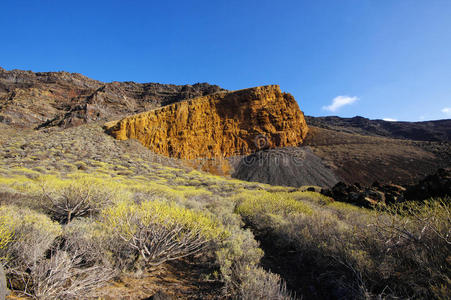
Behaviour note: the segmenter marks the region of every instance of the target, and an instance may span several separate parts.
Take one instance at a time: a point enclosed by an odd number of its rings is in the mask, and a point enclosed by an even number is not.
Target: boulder
[[[430,175],[426,177],[417,184],[409,186],[404,194],[406,200],[424,200],[433,197],[440,197],[451,196],[451,174],[450,169],[440,169],[434,174]]]
[[[322,189],[321,193],[338,201],[352,203],[361,206],[370,207],[380,203],[393,204],[406,201],[423,200],[434,197],[447,197],[451,196],[451,175],[449,169],[439,169],[436,173],[428,176],[416,184],[408,187],[407,189],[401,186],[392,184],[382,185],[374,182],[371,187],[361,188],[359,184],[349,185],[342,182],[338,183],[330,189]]]
[[[4,300],[5,298],[8,294],[7,284],[6,280],[6,276],[4,271],[3,266],[0,265],[0,300]]]

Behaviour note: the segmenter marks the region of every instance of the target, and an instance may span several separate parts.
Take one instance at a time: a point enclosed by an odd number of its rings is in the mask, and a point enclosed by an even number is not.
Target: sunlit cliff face
[[[210,158],[249,154],[259,149],[266,148],[272,148],[301,145],[309,131],[303,114],[293,96],[287,93],[282,93],[278,85],[271,85],[230,92],[222,92],[177,103],[154,110],[127,117],[119,121],[110,122],[105,125],[106,131],[117,139],[122,140],[134,138],[153,151],[168,156],[186,159],[192,159],[202,157]]]

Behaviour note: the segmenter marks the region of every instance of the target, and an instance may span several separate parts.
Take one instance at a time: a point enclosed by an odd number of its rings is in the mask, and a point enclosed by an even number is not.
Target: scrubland
[[[152,274],[161,274],[170,270],[182,277],[195,271],[196,285],[185,289],[182,285],[174,286],[165,281],[154,282],[147,295],[130,295],[136,299],[150,296],[160,289],[177,298],[230,299],[342,299],[449,298],[450,292],[451,236],[450,199],[431,199],[424,203],[411,203],[390,207],[361,208],[334,201],[317,193],[293,188],[279,187],[228,179],[188,168],[181,162],[158,156],[143,148],[135,141],[119,142],[102,133],[101,128],[96,124],[59,131],[31,132],[20,137],[12,130],[4,133],[0,147],[0,255],[7,277],[9,287],[17,297],[40,299],[114,299],[114,293],[120,283],[145,281],[152,285]],[[135,290],[136,284],[121,289]]]

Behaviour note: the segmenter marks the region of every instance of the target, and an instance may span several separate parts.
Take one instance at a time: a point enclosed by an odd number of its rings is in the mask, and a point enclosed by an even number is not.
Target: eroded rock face
[[[278,85],[271,85],[230,92],[222,92],[168,105],[161,108],[131,116],[118,121],[105,124],[106,131],[119,140],[134,138],[153,151],[169,156],[186,159],[192,159],[200,157],[214,158],[248,154],[263,148],[272,148],[290,146],[296,146],[302,143],[307,134],[308,130],[303,114],[293,96],[282,92]]]
[[[105,83],[90,79],[80,74],[63,72],[40,72],[36,73],[29,71],[14,70],[8,71],[0,68],[0,122],[16,127],[33,128],[40,128],[57,126],[66,128],[95,121],[105,121],[118,119],[131,114],[142,112],[183,100],[215,93],[224,90],[217,86],[204,83],[199,83],[192,85],[178,85],[151,83],[117,82]]]

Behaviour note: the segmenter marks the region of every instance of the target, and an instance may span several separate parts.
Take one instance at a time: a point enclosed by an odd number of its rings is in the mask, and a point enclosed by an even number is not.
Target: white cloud
[[[346,105],[349,105],[357,101],[358,99],[358,97],[343,96],[338,96],[336,97],[335,97],[330,105],[321,107],[323,110],[327,110],[333,112],[337,111],[340,108]]]
[[[450,107],[446,107],[442,109],[441,112],[449,116],[451,116],[451,109]]]
[[[388,118],[383,118],[382,120],[390,122],[396,122],[397,120],[398,119]]]

